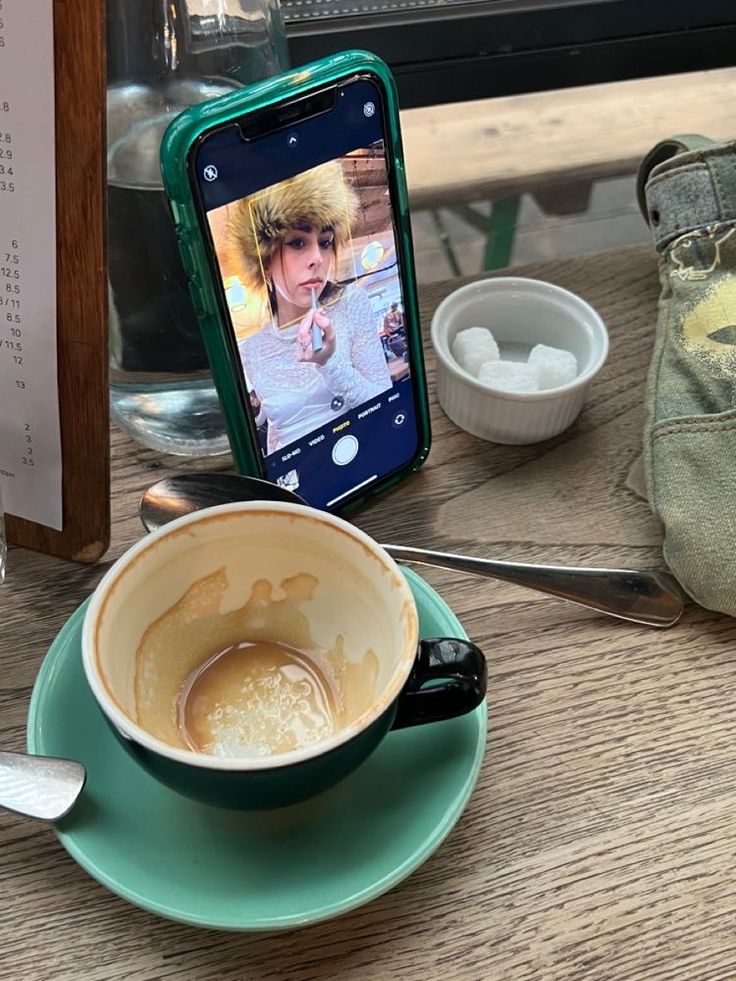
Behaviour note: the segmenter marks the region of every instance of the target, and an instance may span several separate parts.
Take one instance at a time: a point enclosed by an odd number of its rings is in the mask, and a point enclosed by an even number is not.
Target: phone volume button
[[[195,268],[193,251],[189,240],[189,236],[187,232],[180,228],[176,228],[176,234],[177,244],[182,261],[188,271]],[[191,273],[189,278],[192,278]]]
[[[201,279],[197,270],[196,259],[188,230],[181,227],[176,227],[176,237],[182,258],[189,280],[189,291],[197,317],[201,319],[206,315],[206,308],[201,292]]]
[[[190,289],[190,293],[195,311],[196,315],[201,319],[206,315],[206,310],[204,300],[201,294],[201,282],[198,274],[192,273],[189,277]]]
[[[191,283],[199,282],[199,275],[197,271],[197,265],[195,253],[187,232],[177,233],[179,246],[183,261]]]

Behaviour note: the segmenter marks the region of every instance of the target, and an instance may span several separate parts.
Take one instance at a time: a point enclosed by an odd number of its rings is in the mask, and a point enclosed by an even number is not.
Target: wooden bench
[[[635,173],[643,156],[658,140],[679,133],[700,133],[717,140],[736,138],[736,124],[732,108],[736,99],[736,69],[730,68],[406,110],[402,111],[402,130],[412,210],[450,208],[487,235],[486,269],[508,265],[520,194],[530,193],[544,211],[558,215],[585,211],[594,181]],[[470,207],[471,201],[493,201],[491,217]]]

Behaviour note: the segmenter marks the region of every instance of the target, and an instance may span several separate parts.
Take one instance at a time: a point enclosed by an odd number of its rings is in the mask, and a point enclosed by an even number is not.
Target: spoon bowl
[[[81,763],[71,760],[20,753],[0,752],[0,807],[45,821],[54,822],[65,816],[75,804],[84,787],[86,779],[85,767]]]

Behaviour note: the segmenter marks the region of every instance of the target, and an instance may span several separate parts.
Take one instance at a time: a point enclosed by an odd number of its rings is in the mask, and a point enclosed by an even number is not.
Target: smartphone
[[[238,469],[294,490],[314,507],[343,512],[380,493],[419,468],[430,450],[430,425],[395,86],[388,67],[372,54],[351,50],[185,111],[172,122],[162,142],[162,170],[181,250]]]

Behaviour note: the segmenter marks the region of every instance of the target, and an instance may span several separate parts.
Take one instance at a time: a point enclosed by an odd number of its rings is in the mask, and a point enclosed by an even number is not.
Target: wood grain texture
[[[98,0],[54,0],[54,29],[56,117],[57,282],[57,361],[63,473],[63,528],[61,532],[15,517],[7,517],[8,540],[38,550],[84,562],[95,562],[108,547],[110,532],[109,503],[109,439],[107,321],[105,180],[105,149],[104,5]]]
[[[402,111],[401,121],[410,199],[413,208],[439,207],[460,201],[485,200],[544,189],[565,182],[591,182],[601,178],[635,173],[644,154],[658,141],[678,133],[700,133],[715,139],[733,139],[733,126],[722,106],[732,103],[736,94],[736,69],[729,68],[656,78],[647,78],[456,104],[424,107]]]
[[[0,812],[0,907],[6,934],[0,961],[3,977],[33,981],[318,981],[712,981],[736,977],[736,887],[732,868],[736,845],[736,722],[730,690],[736,667],[736,621],[691,605],[679,626],[664,633],[621,623],[520,588],[436,570],[422,572],[454,607],[471,637],[487,651],[490,672],[488,749],[479,783],[457,827],[429,861],[393,891],[341,919],[289,933],[244,935],[204,931],[159,920],[111,895],[73,863],[46,827]],[[566,434],[527,448],[486,444],[455,429],[433,402],[434,444],[426,469],[354,519],[378,539],[519,559],[649,566],[661,563],[659,534],[646,504],[630,487],[629,473],[640,447],[643,388],[653,337],[658,291],[654,259],[647,248],[531,266],[522,271],[576,290],[599,309],[611,329],[611,355],[579,419]],[[143,450],[116,433],[113,454],[113,545],[104,563],[86,567],[17,549],[11,550],[9,579],[0,592],[0,745],[12,751],[24,748],[23,728],[31,687],[43,653],[69,613],[93,588],[108,564],[142,534],[136,514],[138,496],[152,480],[192,465]],[[456,282],[426,288],[421,299],[425,329],[435,304]],[[427,359],[433,393],[433,357],[428,345]]]

